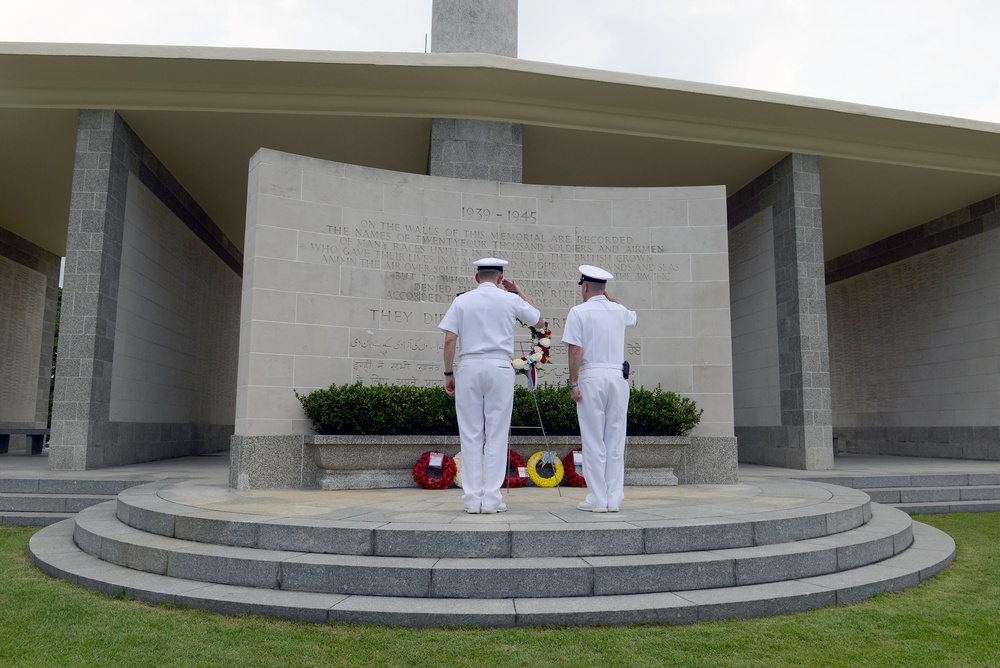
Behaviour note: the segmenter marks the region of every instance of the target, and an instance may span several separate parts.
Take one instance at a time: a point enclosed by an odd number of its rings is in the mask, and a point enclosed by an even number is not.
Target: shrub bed
[[[366,386],[358,382],[353,384],[335,385],[303,395],[295,393],[302,405],[305,413],[320,434],[391,435],[419,434],[424,435],[458,435],[454,400],[445,393],[443,387],[422,387],[399,385],[378,385]],[[651,390],[633,387],[630,396],[627,434],[638,436],[674,436],[686,434],[700,422],[702,412],[692,400],[657,387]],[[515,387],[512,427],[538,427],[540,413],[546,435],[579,435],[575,404],[570,397],[569,386],[542,384],[532,393],[524,387]]]

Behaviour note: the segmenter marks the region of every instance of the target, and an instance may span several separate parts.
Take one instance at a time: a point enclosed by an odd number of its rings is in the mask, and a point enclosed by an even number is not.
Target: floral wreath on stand
[[[540,451],[535,453],[528,459],[527,466],[529,477],[536,487],[555,487],[563,480],[564,474],[564,468],[562,463],[554,451]],[[553,474],[547,477],[540,475],[538,469],[544,466],[549,466]]]
[[[565,483],[572,487],[587,487],[585,478],[576,471],[574,456],[575,452],[581,452],[579,449],[568,453],[562,460],[563,470],[563,479]]]
[[[529,390],[534,390],[537,385],[537,365],[549,363],[549,358],[552,332],[546,320],[541,329],[537,329],[533,326],[517,321],[523,326],[527,326],[531,333],[531,340],[532,348],[530,353],[519,358],[512,358],[511,363],[516,373],[524,374],[528,379]]]
[[[457,467],[453,458],[446,455],[442,455],[441,477],[431,477],[428,472],[432,452],[428,451],[422,454],[413,468],[412,475],[414,481],[421,489],[432,489],[439,490],[446,489],[452,485],[457,471]]]

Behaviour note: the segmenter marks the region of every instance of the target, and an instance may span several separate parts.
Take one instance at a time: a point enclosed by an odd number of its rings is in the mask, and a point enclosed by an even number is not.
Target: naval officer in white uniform
[[[624,497],[624,463],[627,414],[630,390],[623,372],[625,335],[626,328],[636,326],[637,314],[616,302],[606,290],[606,284],[614,276],[605,270],[589,265],[582,265],[580,283],[583,303],[572,308],[567,318],[562,339],[568,345],[569,377],[572,399],[576,403],[581,434],[583,458],[583,474],[589,491],[585,501],[577,505],[580,510],[598,513],[618,511]]]
[[[514,390],[514,371],[511,365],[516,320],[541,328],[544,323],[540,311],[530,303],[515,282],[503,279],[503,268],[508,262],[494,257],[475,261],[477,289],[458,295],[438,326],[445,332],[444,351],[445,392],[455,397],[463,464],[462,479],[463,493],[462,500],[467,512],[471,514],[505,512],[500,491],[507,472],[507,451]],[[460,362],[453,366],[457,346]]]

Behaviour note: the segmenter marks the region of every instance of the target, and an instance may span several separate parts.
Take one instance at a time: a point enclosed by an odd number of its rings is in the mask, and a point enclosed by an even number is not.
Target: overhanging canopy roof
[[[555,185],[652,186],[724,185],[731,194],[792,151],[820,155],[826,258],[835,257],[1000,192],[1000,125],[771,93],[562,66],[480,54],[359,53],[241,49],[0,43],[0,216],[0,225],[58,254],[64,253],[78,109],[116,109],[236,244],[243,246],[248,158],[261,147],[352,163],[416,173],[427,171],[431,118],[471,118],[524,123],[524,182]]]

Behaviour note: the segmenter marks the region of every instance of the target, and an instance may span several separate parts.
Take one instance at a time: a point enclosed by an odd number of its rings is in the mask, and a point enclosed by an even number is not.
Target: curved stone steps
[[[791,542],[700,551],[561,557],[445,558],[345,555],[262,549],[188,541],[142,531],[118,521],[113,502],[83,510],[77,517],[73,538],[82,550],[110,563],[150,573],[206,582],[260,588],[368,596],[428,598],[490,598],[603,596],[729,587],[816,576],[875,563],[907,549],[912,539],[911,520],[905,513],[884,506],[871,505],[871,522],[843,532]]]
[[[84,495],[55,493],[49,494],[0,493],[0,511],[24,513],[30,512],[45,513],[75,513],[93,505],[115,499],[115,495]]]
[[[870,500],[865,492],[816,482],[807,483],[828,493],[827,500],[789,511],[726,514],[726,508],[712,508],[707,516],[682,519],[664,519],[625,510],[618,514],[591,515],[581,522],[579,511],[568,509],[576,521],[560,523],[505,522],[493,515],[488,525],[433,523],[409,523],[301,517],[282,517],[215,511],[174,502],[160,497],[161,491],[172,486],[172,480],[127,489],[118,496],[116,515],[121,522],[138,530],[187,541],[271,550],[365,556],[441,558],[531,558],[604,556],[699,551],[783,543],[821,537],[862,527],[871,517]]]
[[[35,512],[31,511],[21,512],[14,511],[10,512],[0,512],[0,526],[47,526],[75,516],[75,513],[57,512]]]
[[[828,475],[821,478],[811,477],[797,478],[803,480],[820,480],[824,482],[851,487],[868,493],[873,502],[890,505],[912,514],[917,513],[993,512],[1000,511],[1000,473],[946,473],[925,475],[860,475],[848,476]]]
[[[984,500],[977,501],[928,502],[900,503],[891,505],[910,514],[930,514],[984,512],[1000,512],[1000,501]]]
[[[1000,500],[1000,485],[982,485],[976,486],[967,486],[899,488],[872,488],[864,490],[875,502],[887,504],[974,501],[995,501]]]
[[[205,583],[136,571],[103,561],[82,551],[73,541],[74,521],[69,520],[44,528],[30,539],[29,550],[32,560],[44,573],[111,595],[124,595],[147,601],[209,610],[225,614],[258,614],[319,623],[334,622],[373,623],[418,627],[461,625],[496,627],[551,625],[618,625],[644,623],[683,624],[727,618],[747,618],[794,612],[855,602],[885,591],[896,591],[914,586],[946,568],[954,558],[955,542],[941,531],[919,523],[912,524],[912,543],[908,549],[877,563],[830,574],[772,583],[666,593],[550,598],[468,599],[380,597],[308,593]]]
[[[0,477],[0,526],[46,526],[71,517],[84,508],[112,499],[131,484],[143,484],[151,480],[132,481],[120,480],[94,480],[67,478]]]

